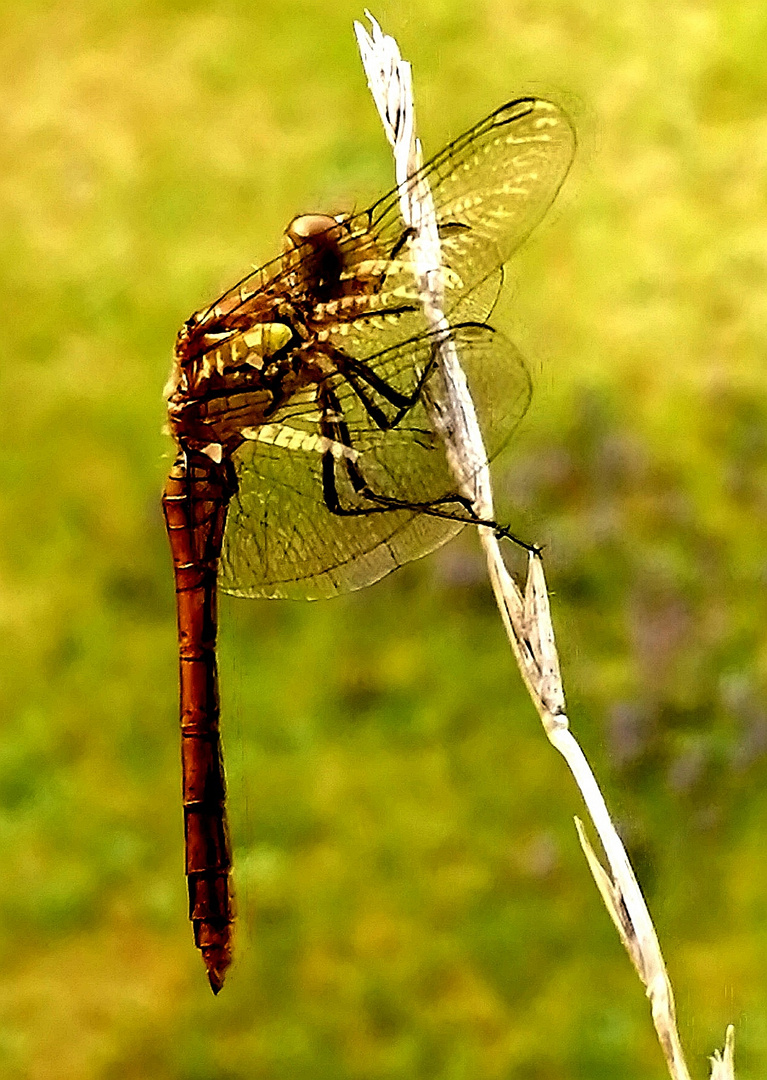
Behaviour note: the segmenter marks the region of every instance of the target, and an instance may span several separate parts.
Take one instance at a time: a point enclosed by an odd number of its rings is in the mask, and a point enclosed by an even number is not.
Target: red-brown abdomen
[[[202,954],[214,993],[221,989],[231,958],[231,931],[234,915],[229,876],[231,861],[225,810],[225,784],[219,732],[219,705],[216,654],[217,619],[216,580],[228,504],[232,491],[226,464],[218,465],[199,454],[191,464],[180,450],[168,478],[162,498],[175,572],[179,639],[181,752],[189,912],[196,944]]]

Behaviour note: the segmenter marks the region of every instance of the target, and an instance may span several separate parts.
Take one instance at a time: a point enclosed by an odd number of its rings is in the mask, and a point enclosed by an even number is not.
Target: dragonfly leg
[[[484,323],[464,322],[450,328],[421,336],[420,343],[428,347],[429,357],[424,363],[421,357],[414,356],[413,372],[417,376],[411,390],[405,391],[397,389],[380,374],[370,362],[357,359],[336,348],[324,350],[345,380],[351,387],[373,421],[380,429],[386,431],[395,428],[414,406],[423,398],[426,385],[438,366],[441,349],[461,334],[481,332],[484,336],[495,332]],[[373,398],[373,392],[397,411],[390,417]],[[389,349],[378,355],[380,359],[393,351]]]
[[[432,356],[418,377],[413,389],[408,393],[404,393],[393,387],[367,364],[338,351],[334,350],[332,357],[340,372],[351,387],[370,417],[379,429],[386,431],[395,428],[421,398],[424,386],[434,370],[437,356],[436,351],[432,351]],[[390,417],[373,397],[373,393],[377,394],[396,410]]]
[[[343,456],[338,460],[331,450],[322,456],[323,497],[328,510],[336,516],[349,517],[361,517],[379,513],[407,511],[492,529],[498,539],[506,539],[527,551],[538,552],[539,548],[524,541],[498,522],[485,519],[476,514],[470,499],[457,493],[451,493],[431,500],[419,501],[406,500],[378,493],[370,486],[352,453]],[[354,447],[336,395],[328,385],[324,383],[318,396],[321,409],[321,432],[335,444],[340,444],[353,451]],[[355,496],[366,502],[353,505],[343,505],[339,491],[336,471],[342,467]]]
[[[415,229],[411,226],[406,226],[393,246],[389,254],[389,259],[393,261],[399,254],[409,239],[414,238],[417,234]]]

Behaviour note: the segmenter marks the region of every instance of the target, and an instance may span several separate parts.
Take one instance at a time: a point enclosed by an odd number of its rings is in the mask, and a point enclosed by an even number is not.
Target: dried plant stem
[[[650,915],[625,850],[611,820],[601,792],[582,749],[570,731],[541,555],[531,551],[524,596],[506,569],[494,530],[483,526],[479,530],[492,587],[515,659],[551,744],[562,754],[579,788],[605,854],[609,871],[602,866],[587,838],[581,820],[575,819],[580,842],[599,891],[651,1002],[652,1018],[672,1080],[690,1080],[677,1029],[673,993]],[[367,12],[372,32],[355,22],[355,31],[369,85],[393,151],[403,219],[412,231],[411,250],[427,323],[438,339],[450,328],[442,310],[441,257],[435,212],[427,182],[413,176],[421,163],[421,147],[416,139],[410,65],[402,60],[395,39],[383,34],[376,20]],[[445,443],[448,461],[462,495],[470,499],[478,520],[493,520],[492,492],[482,437],[473,404],[454,344],[447,334],[439,349],[440,368],[446,401],[431,416]],[[734,1080],[734,1031],[728,1027],[724,1054],[714,1053],[710,1080]]]

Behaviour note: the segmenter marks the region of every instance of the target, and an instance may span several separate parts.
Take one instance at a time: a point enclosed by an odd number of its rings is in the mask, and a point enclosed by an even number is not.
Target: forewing
[[[562,184],[574,155],[575,136],[568,118],[556,105],[539,99],[522,99],[506,104],[455,140],[425,165],[411,182],[424,178],[431,189],[441,239],[445,313],[455,322],[486,320],[496,300],[505,263],[544,216]],[[361,359],[428,331],[414,270],[407,227],[400,214],[399,189],[395,188],[364,212],[343,223],[340,244],[343,268],[338,297],[319,301],[309,293],[304,297],[309,309],[334,345]],[[199,317],[246,329],[250,316],[258,321],[260,309],[269,310],[270,299],[288,295],[298,302],[311,274],[302,274],[302,249],[298,247],[289,260],[281,256],[241,280]],[[311,247],[306,245],[306,258],[311,258]]]
[[[501,268],[541,220],[560,189],[574,156],[575,136],[567,116],[552,103],[536,99],[523,99],[503,106],[445,148],[422,168],[412,182],[424,178],[431,189],[441,241],[445,314],[454,322],[486,319],[493,307],[501,281]],[[344,242],[348,276],[364,279],[375,269],[380,269],[375,291],[369,288],[360,311],[350,304],[336,304],[329,313],[337,322],[329,328],[332,341],[360,357],[419,333],[426,327],[414,272],[406,226],[401,217],[398,188],[393,190],[365,213],[351,220],[349,238]],[[379,257],[380,267],[376,267],[372,251]]]
[[[321,598],[367,586],[392,570],[441,546],[461,529],[462,522],[408,509],[343,516],[331,513],[325,504],[321,477],[322,453],[329,449],[319,430],[317,406],[306,397],[277,413],[268,427],[254,431],[256,438],[238,449],[235,460],[240,488],[230,505],[221,563],[220,583],[227,592],[254,597]],[[344,469],[344,451],[354,453],[357,466],[370,487],[381,496],[415,504],[442,499],[455,491],[441,439],[434,430],[428,407],[420,398],[395,428],[385,432],[376,427],[350,385],[337,374],[331,381],[349,431],[349,447],[335,446],[338,493],[343,506],[373,509],[368,501],[358,498]],[[474,399],[490,458],[507,442],[529,402],[530,382],[526,367],[511,342],[487,326],[465,326],[451,332]],[[403,389],[416,372],[425,370],[433,361],[434,336],[425,334],[394,349],[384,350],[369,360],[370,366]],[[438,375],[428,383],[431,393],[438,393]],[[448,511],[460,516],[460,506],[445,504]]]

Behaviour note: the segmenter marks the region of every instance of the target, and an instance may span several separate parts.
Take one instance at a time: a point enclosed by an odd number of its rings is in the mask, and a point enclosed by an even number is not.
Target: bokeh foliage
[[[0,49],[1,356],[0,737],[0,1071],[4,1077],[328,1080],[662,1077],[645,1002],[589,879],[570,823],[579,802],[519,685],[471,536],[365,592],[326,604],[222,603],[222,685],[240,916],[237,963],[220,998],[211,997],[184,918],[172,580],[157,498],[169,460],[160,393],[176,328],[247,265],[270,257],[295,212],[360,206],[390,184],[391,166],[351,38],[350,2],[66,3],[6,3]],[[414,62],[421,135],[429,153],[504,100],[534,90],[568,107],[582,138],[579,161],[561,203],[514,263],[515,289],[497,319],[528,356],[538,384],[531,412],[496,477],[515,531],[544,542],[572,721],[601,776],[657,919],[696,1076],[730,1020],[738,1026],[739,1078],[763,1076],[767,1054],[766,691],[767,344],[767,12],[762,2],[623,3],[425,0],[420,6],[389,0],[375,12]]]

